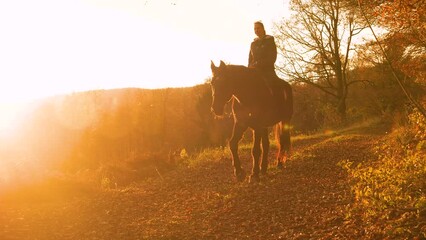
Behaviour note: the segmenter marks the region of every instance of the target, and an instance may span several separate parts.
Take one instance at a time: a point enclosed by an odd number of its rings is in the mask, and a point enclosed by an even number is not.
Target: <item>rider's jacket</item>
[[[274,37],[269,35],[265,35],[264,37],[260,38],[255,38],[251,45],[249,55],[248,67],[252,68],[256,68],[264,72],[274,71],[274,64],[276,60],[277,56],[277,50],[275,42]]]

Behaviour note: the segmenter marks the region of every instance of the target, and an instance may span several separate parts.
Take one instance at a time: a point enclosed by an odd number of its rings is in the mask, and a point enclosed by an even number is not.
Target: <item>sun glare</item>
[[[20,120],[19,116],[24,107],[24,104],[14,103],[0,103],[0,139],[9,139],[15,135],[18,128],[18,124]]]
[[[193,86],[204,82],[210,75],[209,60],[221,60],[235,64],[246,64],[249,45],[253,38],[252,23],[256,20],[263,19],[266,24],[271,26],[270,20],[285,11],[285,3],[280,0],[263,3],[251,1],[211,1],[207,2],[191,0],[173,1],[138,1],[134,0],[112,1],[89,0],[75,1],[70,0],[56,1],[43,0],[36,2],[26,0],[24,5],[14,1],[0,1],[0,30],[3,36],[0,40],[0,63],[2,67],[0,78],[9,83],[0,89],[0,99],[36,98],[87,90],[121,88],[129,87],[156,88]],[[13,126],[11,118],[2,116],[1,125],[2,132]],[[11,111],[3,106],[1,111]]]

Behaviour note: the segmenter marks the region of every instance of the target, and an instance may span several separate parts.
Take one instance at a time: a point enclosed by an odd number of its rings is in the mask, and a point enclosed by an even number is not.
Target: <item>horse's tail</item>
[[[280,156],[281,155],[283,154],[283,150],[285,152],[289,152],[291,148],[291,139],[290,141],[291,136],[290,131],[291,127],[288,122],[282,121],[283,122],[279,122],[275,127],[275,137],[279,145]]]

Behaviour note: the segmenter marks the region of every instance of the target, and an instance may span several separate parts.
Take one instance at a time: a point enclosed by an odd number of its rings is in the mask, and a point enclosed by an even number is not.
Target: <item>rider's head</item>
[[[261,38],[266,35],[266,34],[263,23],[260,21],[256,21],[254,24],[254,31],[256,35],[260,38]]]

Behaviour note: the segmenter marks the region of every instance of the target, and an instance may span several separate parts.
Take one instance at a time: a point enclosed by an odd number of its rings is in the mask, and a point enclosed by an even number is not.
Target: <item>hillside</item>
[[[347,218],[348,209],[354,202],[349,175],[338,163],[347,160],[357,163],[376,160],[376,153],[371,150],[384,136],[386,128],[376,126],[365,127],[338,132],[293,139],[293,157],[282,172],[272,168],[268,175],[258,184],[236,183],[233,177],[229,154],[227,150],[218,149],[206,150],[197,157],[188,159],[180,163],[177,169],[164,173],[158,172],[156,177],[126,186],[107,190],[94,190],[75,183],[53,182],[42,184],[38,188],[28,188],[2,197],[0,201],[0,239],[7,239],[346,239],[375,238],[374,232],[366,231],[362,222],[355,217]],[[241,147],[246,170],[251,167],[248,147]]]
[[[56,171],[74,174],[83,171],[98,171],[102,168],[117,165],[138,165],[153,161],[152,155],[167,160],[169,155],[184,149],[189,151],[210,146],[217,146],[223,144],[230,131],[231,122],[230,118],[214,120],[210,112],[211,94],[209,84],[185,88],[145,89],[130,88],[126,89],[97,90],[57,96],[39,100],[28,107],[11,139],[0,140],[0,169],[8,168],[14,170],[7,173],[8,177],[0,176],[0,186],[9,178],[30,178],[34,176],[24,176],[31,172],[47,172]]]

